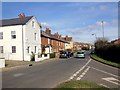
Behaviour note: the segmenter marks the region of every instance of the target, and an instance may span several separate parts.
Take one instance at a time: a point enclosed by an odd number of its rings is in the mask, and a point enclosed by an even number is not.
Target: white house
[[[40,52],[41,54],[41,31],[40,31],[41,29],[39,24],[34,16],[32,16],[24,17],[26,16],[21,14],[20,13],[19,18],[7,19],[1,20],[0,23],[2,22],[2,24],[0,26],[0,57],[4,57],[6,61],[7,60],[15,60],[26,61],[30,61],[31,59],[31,52],[32,52],[38,55]]]

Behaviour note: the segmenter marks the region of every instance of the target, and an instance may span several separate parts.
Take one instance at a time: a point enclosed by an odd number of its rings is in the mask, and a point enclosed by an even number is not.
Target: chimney
[[[69,41],[68,40],[68,36],[66,34],[65,40]]]
[[[45,32],[48,34],[51,34],[51,30],[48,28],[47,27]]]
[[[25,14],[23,13],[18,15],[20,19],[21,18],[25,18]]]

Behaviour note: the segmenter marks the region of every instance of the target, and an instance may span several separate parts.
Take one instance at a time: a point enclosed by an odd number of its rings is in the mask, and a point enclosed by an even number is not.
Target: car
[[[60,51],[59,59],[60,58],[69,58],[70,57],[70,53],[67,51]]]
[[[85,58],[85,52],[83,51],[78,51],[76,55],[76,58]]]
[[[93,50],[89,53],[91,54],[95,54],[95,50]]]

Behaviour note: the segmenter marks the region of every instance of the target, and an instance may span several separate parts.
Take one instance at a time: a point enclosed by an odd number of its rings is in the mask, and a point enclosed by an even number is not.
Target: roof
[[[41,30],[41,35],[48,38],[56,40],[63,42],[68,43],[67,41],[56,38],[55,36],[51,34],[47,34],[45,31]]]
[[[21,18],[16,18],[8,19],[0,20],[0,27],[5,26],[20,25],[24,25],[34,16],[27,16],[29,17]]]

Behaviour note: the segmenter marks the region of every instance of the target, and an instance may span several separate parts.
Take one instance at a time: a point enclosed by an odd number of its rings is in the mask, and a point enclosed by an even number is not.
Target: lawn
[[[109,61],[103,59],[99,57],[95,54],[91,54],[91,58],[95,60],[103,63],[114,67],[120,68],[120,64]]]
[[[57,86],[56,86],[54,90],[77,90],[75,89],[80,90],[82,89],[83,90],[85,89],[88,90],[110,90],[110,89],[97,84],[92,82],[84,81],[72,81],[74,80],[66,82],[60,84]]]

